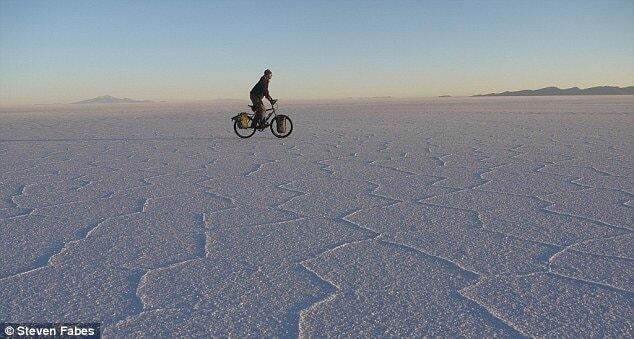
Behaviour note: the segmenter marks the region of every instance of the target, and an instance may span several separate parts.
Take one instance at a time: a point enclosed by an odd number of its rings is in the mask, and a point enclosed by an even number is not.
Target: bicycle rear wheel
[[[287,116],[278,115],[271,120],[270,128],[273,135],[279,138],[283,138],[288,137],[291,133],[293,129],[293,125],[291,119]],[[286,121],[286,131],[282,133],[278,132],[277,127],[277,119],[285,119]]]
[[[248,138],[255,134],[256,130],[255,129],[250,127],[245,129],[240,128],[237,119],[236,121],[235,119],[233,129],[234,127],[234,132],[241,138]],[[249,117],[249,126],[253,125],[252,124],[252,117]]]

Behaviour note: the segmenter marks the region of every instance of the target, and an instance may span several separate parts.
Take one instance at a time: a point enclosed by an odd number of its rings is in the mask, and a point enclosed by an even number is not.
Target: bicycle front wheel
[[[250,127],[243,129],[239,127],[239,124],[237,120],[236,121],[235,119],[233,129],[234,127],[234,132],[241,138],[248,138],[255,134],[256,130],[255,129]],[[253,118],[249,117],[249,126],[253,125],[252,124],[252,119]]]
[[[270,127],[271,131],[273,135],[279,138],[283,138],[288,137],[291,133],[293,129],[293,125],[291,119],[287,116],[286,116],[279,115],[272,119]],[[285,119],[285,127],[286,127],[284,131],[278,131],[277,126],[278,128],[278,119]]]

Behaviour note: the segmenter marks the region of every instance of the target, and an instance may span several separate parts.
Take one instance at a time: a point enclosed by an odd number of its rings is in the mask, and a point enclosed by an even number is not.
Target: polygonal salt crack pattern
[[[289,139],[276,139],[266,131],[244,141],[232,134],[227,112],[236,109],[205,104],[147,104],[113,108],[57,107],[0,113],[0,253],[0,319],[15,321],[101,321],[104,337],[209,336],[260,337],[357,336],[377,337],[590,336],[631,337],[634,272],[632,144],[634,99],[604,99],[599,107],[593,99],[516,101],[451,99],[443,101],[403,101],[290,105],[286,108],[296,124]]]

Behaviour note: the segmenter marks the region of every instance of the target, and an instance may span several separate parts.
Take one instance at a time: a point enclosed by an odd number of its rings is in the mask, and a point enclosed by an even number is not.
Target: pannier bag
[[[287,125],[286,120],[287,120],[285,115],[278,115],[276,119],[277,125],[277,132],[281,134],[285,134],[287,129]]]
[[[250,127],[250,123],[248,115],[246,112],[243,112],[239,114],[237,118],[238,120],[238,127],[242,129],[245,129]]]

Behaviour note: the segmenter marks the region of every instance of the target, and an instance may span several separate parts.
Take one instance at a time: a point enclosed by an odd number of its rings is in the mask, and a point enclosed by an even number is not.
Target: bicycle
[[[284,138],[289,136],[293,129],[293,124],[290,118],[286,115],[277,114],[277,99],[273,103],[271,108],[265,110],[268,114],[264,120],[264,125],[260,125],[254,128],[253,125],[253,120],[255,116],[255,110],[253,105],[248,105],[254,113],[249,113],[243,112],[231,118],[234,122],[233,127],[236,134],[241,138],[248,138],[254,135],[256,131],[262,131],[268,127],[269,127],[273,135],[279,138]],[[241,115],[245,115],[248,119],[248,123],[245,123],[246,119],[241,122]]]

